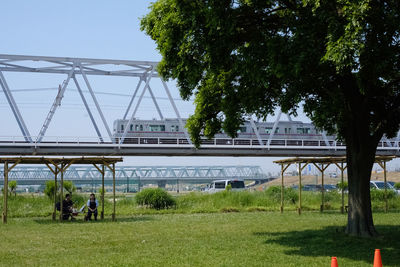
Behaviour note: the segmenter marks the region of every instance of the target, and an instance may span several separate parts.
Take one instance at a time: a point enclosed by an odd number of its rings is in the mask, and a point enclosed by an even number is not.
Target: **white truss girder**
[[[116,168],[116,179],[124,180],[128,178],[132,180],[138,179],[143,180],[177,180],[175,179],[198,180],[239,179],[251,180],[268,179],[267,175],[263,173],[262,169],[258,166],[170,166],[120,166]],[[16,166],[9,174],[9,180],[27,180],[31,181],[36,180],[54,180],[54,174],[45,166]],[[93,166],[77,166],[71,165],[64,173],[64,180],[81,181],[86,180],[89,182],[94,179],[101,179],[101,175],[97,169]],[[112,171],[106,171],[105,175],[105,179],[112,180]],[[4,176],[4,169],[0,166],[0,181]]]

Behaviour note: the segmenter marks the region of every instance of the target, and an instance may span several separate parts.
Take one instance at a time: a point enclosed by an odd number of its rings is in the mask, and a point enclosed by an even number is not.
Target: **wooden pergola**
[[[73,164],[93,164],[102,175],[101,212],[100,217],[104,220],[104,187],[105,165],[113,174],[113,208],[112,219],[114,222],[116,213],[115,198],[115,163],[124,161],[122,158],[100,157],[90,157],[68,158],[59,158],[37,157],[0,157],[0,164],[4,162],[4,181],[3,204],[3,212],[2,217],[3,223],[7,223],[8,197],[8,174],[17,164],[45,164],[54,175],[55,186],[54,203],[54,208],[52,216],[53,220],[56,220],[57,184],[57,178],[60,173],[60,183],[60,212],[59,221],[63,220],[62,212],[63,206],[63,194],[64,172]]]
[[[299,189],[299,202],[298,211],[299,215],[301,214],[302,202],[301,191],[302,193],[302,171],[307,165],[312,164],[321,172],[321,202],[320,211],[323,212],[325,203],[324,192],[324,171],[332,164],[336,165],[340,169],[341,173],[341,179],[342,185],[344,178],[344,172],[347,167],[346,161],[346,157],[312,157],[308,158],[296,157],[297,158],[292,158],[274,161],[276,163],[281,165],[281,204],[280,209],[283,214],[284,206],[284,173],[288,168],[292,164],[298,165]],[[383,168],[384,172],[385,193],[385,211],[387,212],[388,208],[387,195],[386,162],[390,161],[396,157],[394,156],[375,156],[375,163],[379,164]],[[345,209],[344,200],[344,190],[342,190],[341,195],[341,211],[343,214]]]

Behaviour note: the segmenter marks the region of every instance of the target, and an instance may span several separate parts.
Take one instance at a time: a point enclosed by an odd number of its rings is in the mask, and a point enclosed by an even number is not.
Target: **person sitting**
[[[71,216],[71,220],[75,219],[73,217],[72,211],[73,213],[73,200],[72,202],[70,194],[66,194],[65,199],[63,201],[63,209],[62,214],[63,220],[68,220]]]
[[[93,193],[90,194],[90,198],[87,202],[88,211],[87,213],[86,220],[91,220],[92,214],[94,215],[94,218],[97,222],[98,209],[97,211],[98,206],[98,202],[95,197],[95,194]]]

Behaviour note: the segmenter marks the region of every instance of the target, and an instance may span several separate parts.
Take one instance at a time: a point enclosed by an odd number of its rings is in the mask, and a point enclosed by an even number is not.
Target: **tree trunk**
[[[351,129],[351,133],[348,132],[346,137],[348,182],[349,193],[348,206],[348,222],[346,232],[350,235],[369,237],[377,236],[378,234],[374,226],[371,207],[370,188],[370,182],[371,172],[374,164],[377,144],[379,139],[369,136],[369,132],[367,127],[357,127],[358,121]]]

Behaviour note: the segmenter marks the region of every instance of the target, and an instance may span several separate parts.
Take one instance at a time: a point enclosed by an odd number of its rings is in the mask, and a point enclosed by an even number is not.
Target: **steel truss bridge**
[[[100,59],[13,55],[0,54],[0,85],[21,132],[21,136],[0,136],[0,155],[95,155],[110,156],[114,155],[123,156],[341,156],[345,155],[345,147],[342,143],[328,140],[323,132],[321,140],[299,140],[281,139],[273,134],[281,117],[281,112],[279,112],[271,132],[267,138],[262,138],[253,121],[250,121],[255,133],[256,139],[219,139],[205,140],[200,149],[194,148],[189,139],[179,112],[166,83],[161,79],[163,89],[166,93],[180,125],[180,129],[185,129],[185,138],[157,138],[151,137],[127,138],[128,127],[126,127],[121,138],[115,139],[89,80],[89,76],[103,76],[130,77],[139,79],[133,92],[129,103],[122,117],[130,125],[134,119],[145,93],[149,92],[160,119],[165,119],[150,84],[152,80],[160,78],[156,70],[157,62],[141,61]],[[3,72],[54,74],[65,74],[65,80],[59,85],[58,92],[38,134],[32,135],[26,124],[15,100]],[[62,103],[67,86],[72,81],[75,85],[93,126],[96,137],[86,137],[81,136],[73,137],[59,136],[55,137],[47,136],[46,132],[58,108]],[[400,133],[396,139],[390,140],[384,139],[378,146],[377,155],[393,155],[400,156]],[[99,125],[95,118],[78,80],[78,76],[82,78],[101,120]],[[102,125],[106,136],[101,135],[100,125]]]
[[[265,181],[272,178],[266,175],[259,166],[165,166],[118,166],[116,169],[116,183],[121,184],[156,183],[161,181],[175,183],[178,181],[190,183],[205,183],[220,179],[239,179],[255,181]],[[10,180],[16,180],[19,185],[34,185],[43,184],[49,180],[54,180],[54,174],[45,166],[15,166],[8,175]],[[72,181],[76,184],[82,184],[101,183],[102,177],[98,170],[93,166],[85,166],[71,165],[64,173],[64,180],[68,180]],[[111,171],[106,171],[105,176],[105,182],[111,184],[113,179]],[[0,169],[0,181],[2,182],[4,178],[4,170],[2,166]]]

